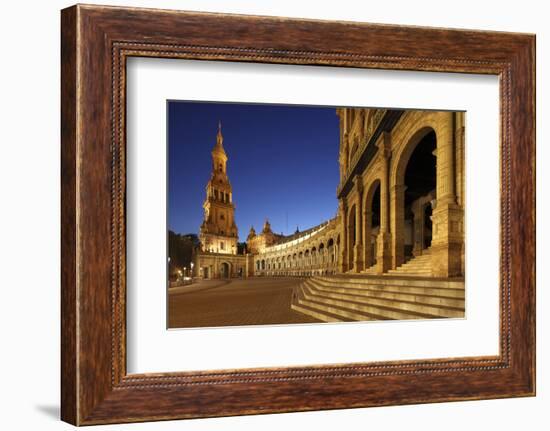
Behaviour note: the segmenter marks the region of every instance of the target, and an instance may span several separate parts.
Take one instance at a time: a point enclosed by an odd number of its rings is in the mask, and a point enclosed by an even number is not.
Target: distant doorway
[[[230,267],[229,263],[225,262],[221,264],[221,275],[220,273],[221,278],[229,278],[230,276]]]

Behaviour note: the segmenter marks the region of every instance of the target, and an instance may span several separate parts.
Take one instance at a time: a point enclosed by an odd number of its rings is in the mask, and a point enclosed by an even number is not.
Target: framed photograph
[[[465,187],[464,158],[465,112],[284,105],[187,102],[168,100],[168,259],[169,263],[168,328],[453,318],[465,318]],[[436,153],[448,152],[450,163],[436,165]],[[214,140],[215,118],[225,118],[225,129],[219,120]],[[446,193],[450,193],[451,206],[442,206]],[[434,230],[434,226],[448,225],[448,231]],[[251,226],[247,233],[238,227]]]
[[[62,10],[62,347],[62,420],[82,425],[528,396],[535,395],[535,39],[534,35],[81,5]]]

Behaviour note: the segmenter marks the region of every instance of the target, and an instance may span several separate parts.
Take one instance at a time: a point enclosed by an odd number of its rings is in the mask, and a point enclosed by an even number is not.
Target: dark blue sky
[[[337,203],[339,126],[334,107],[312,107],[281,105],[241,104],[168,101],[168,137],[169,153],[168,200],[168,228],[178,233],[198,233],[203,217],[202,203],[205,197],[205,187],[211,175],[211,151],[216,141],[217,125],[221,120],[225,151],[228,156],[227,171],[233,190],[233,200],[236,207],[235,215],[240,241],[245,241],[252,224],[258,232],[262,228],[265,218],[269,218],[274,232],[288,234],[293,233],[297,226],[303,231],[336,215]]]

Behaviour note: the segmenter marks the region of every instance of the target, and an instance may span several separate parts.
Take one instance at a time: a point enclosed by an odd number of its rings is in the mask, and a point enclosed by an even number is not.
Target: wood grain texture
[[[533,35],[259,17],[79,5],[62,11],[62,415],[63,420],[78,425],[198,417],[328,409],[533,395],[535,391],[535,190],[534,100],[535,40]],[[500,76],[501,134],[501,280],[500,285],[501,347],[499,357],[444,358],[431,360],[257,369],[126,375],[125,339],[125,180],[125,138],[126,58],[136,56],[368,68],[495,74]]]
[[[62,14],[61,31],[61,209],[61,253],[62,257],[61,276],[62,287],[61,292],[61,361],[62,365],[61,376],[61,417],[65,420],[72,423],[77,422],[78,399],[77,392],[77,318],[76,245],[76,126],[76,64],[77,60],[76,43],[76,9],[72,8]]]

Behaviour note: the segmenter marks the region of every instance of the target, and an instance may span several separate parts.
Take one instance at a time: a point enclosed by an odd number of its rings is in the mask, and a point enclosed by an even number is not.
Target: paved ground
[[[251,279],[218,280],[197,282],[192,285],[169,289],[169,328],[251,325],[301,323],[317,322],[317,320],[294,311],[290,307],[292,288],[300,283],[301,279],[289,278],[259,278]]]

